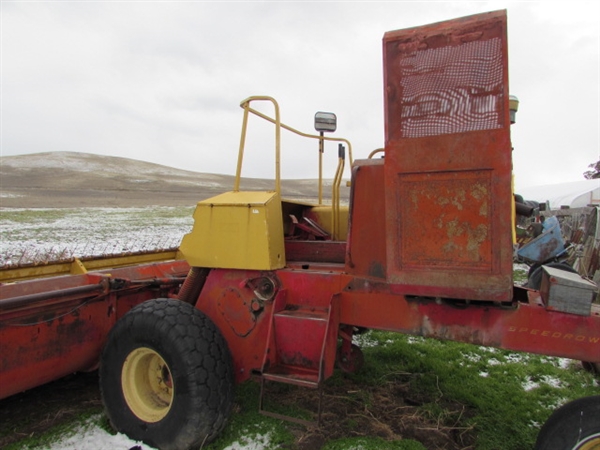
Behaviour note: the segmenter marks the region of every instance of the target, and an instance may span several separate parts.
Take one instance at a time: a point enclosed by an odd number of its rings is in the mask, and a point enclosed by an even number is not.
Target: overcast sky
[[[113,1],[1,1],[1,156],[53,151],[73,151],[133,158],[200,172],[234,174],[242,119],[240,101],[251,95],[270,95],[280,102],[282,121],[305,132],[312,132],[315,111],[334,111],[338,116],[338,135],[352,141],[355,159],[384,144],[383,106],[382,39],[385,32],[498,9],[508,9],[508,22],[510,91],[520,99],[520,109],[512,133],[516,187],[581,180],[588,165],[599,159],[599,70],[600,2],[552,1],[528,2],[391,2]],[[272,131],[252,120],[243,176],[272,177],[274,149]],[[282,151],[283,177],[308,178],[317,177],[317,143],[300,144],[286,137]],[[326,175],[333,177],[337,148],[333,143],[326,148]]]

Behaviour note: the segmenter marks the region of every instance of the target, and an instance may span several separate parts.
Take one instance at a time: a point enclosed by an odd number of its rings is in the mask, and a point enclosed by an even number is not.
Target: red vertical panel
[[[414,294],[479,300],[509,300],[512,295],[511,149],[509,131],[507,47],[505,10],[420,27],[386,33],[384,37],[384,62],[386,130],[385,185],[387,252],[387,277],[390,282],[409,286]]]
[[[359,277],[371,277],[385,279],[386,275],[386,243],[385,218],[383,212],[385,208],[384,185],[384,164],[382,159],[355,160],[353,171],[350,205],[350,215],[346,266],[346,270],[349,274]]]

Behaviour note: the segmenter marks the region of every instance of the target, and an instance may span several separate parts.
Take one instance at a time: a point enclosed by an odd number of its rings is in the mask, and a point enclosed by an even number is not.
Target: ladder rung
[[[266,416],[299,424],[310,427],[319,427],[321,423],[322,399],[323,395],[323,391],[321,387],[319,387],[318,416],[317,422],[309,421],[273,412],[263,409],[264,387],[265,382],[266,378],[263,373],[263,375],[261,378],[261,385],[259,401],[259,413]]]

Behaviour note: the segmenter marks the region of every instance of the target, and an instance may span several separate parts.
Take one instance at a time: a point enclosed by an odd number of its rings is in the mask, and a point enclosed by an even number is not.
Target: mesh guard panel
[[[387,274],[388,282],[402,285],[409,294],[480,300],[509,300],[512,295],[512,232],[511,149],[509,131],[506,32],[506,16],[503,10],[386,34],[384,38],[384,57],[386,133],[385,174]]]
[[[501,128],[503,124],[501,111],[502,81],[503,70],[500,39],[496,38],[490,40],[470,42],[460,46],[435,48],[415,52],[402,59],[400,68],[401,102],[401,132],[403,138],[412,138],[452,133]]]

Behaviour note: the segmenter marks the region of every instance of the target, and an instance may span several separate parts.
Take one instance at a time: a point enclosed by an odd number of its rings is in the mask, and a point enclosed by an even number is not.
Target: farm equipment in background
[[[583,279],[568,279],[545,268],[539,291],[515,286],[512,278],[514,217],[505,11],[497,11],[385,34],[383,41],[385,101],[385,157],[352,161],[350,142],[336,138],[300,133],[281,122],[277,101],[269,97],[250,97],[241,103],[244,115],[234,190],[197,203],[193,230],[184,237],[178,251],[159,262],[90,270],[74,261],[68,269],[80,274],[2,285],[0,308],[0,398],[77,371],[99,368],[102,398],[112,426],[131,437],[162,449],[187,449],[213,440],[224,427],[233,407],[233,385],[255,377],[262,385],[281,382],[320,390],[337,365],[345,371],[356,371],[364,359],[352,336],[360,328],[378,329],[600,363],[600,306],[593,303],[597,287]],[[339,141],[338,165],[330,204],[288,201],[281,198],[279,165],[281,128],[320,141]],[[541,430],[537,448],[594,448],[600,444],[599,397],[590,397],[561,407]],[[275,124],[275,180],[272,192],[240,191],[241,168],[250,113]],[[344,144],[348,146],[351,172],[350,206],[341,205],[339,193],[346,161]],[[256,101],[273,104],[274,119],[251,107]],[[263,408],[265,389],[261,389],[260,412],[283,418]]]
[[[533,289],[539,290],[541,286],[542,278],[544,267],[550,267],[574,273],[576,272],[565,260],[568,255],[569,247],[565,245],[558,220],[555,216],[551,216],[546,220],[542,222],[538,222],[541,226],[538,235],[521,246],[517,251],[517,260],[526,263],[529,267],[527,286]]]
[[[591,205],[581,208],[563,208],[553,211],[535,212],[531,206],[527,212],[524,208],[517,208],[517,227],[519,238],[515,261],[524,263],[529,266],[527,287],[540,290],[543,272],[543,266],[579,274],[583,277],[593,281],[597,284],[600,280],[600,230],[598,218],[600,210],[597,206]]]

